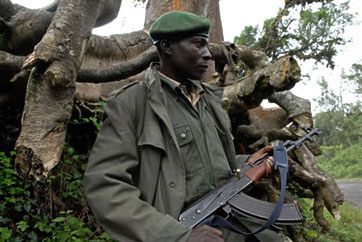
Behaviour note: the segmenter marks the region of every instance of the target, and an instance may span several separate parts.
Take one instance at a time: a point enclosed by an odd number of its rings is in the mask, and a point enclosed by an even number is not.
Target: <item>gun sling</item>
[[[218,215],[211,216],[200,223],[201,224],[206,224],[215,227],[223,227],[232,231],[235,232],[246,235],[250,235],[258,233],[268,228],[277,222],[280,224],[296,224],[301,223],[302,219],[301,215],[295,205],[296,204],[286,204],[283,211],[283,204],[285,195],[286,183],[288,168],[288,163],[287,152],[284,144],[281,143],[274,148],[274,155],[275,169],[278,169],[281,177],[281,190],[279,199],[276,204],[262,201],[255,202],[256,199],[250,197],[243,193],[239,193],[233,196],[233,198],[228,201],[229,206],[224,206],[223,210],[230,210],[240,215],[245,215],[256,219],[257,220],[267,220],[266,223],[254,232],[249,232],[241,231],[236,224],[231,221],[237,221],[231,213],[230,217],[230,211],[226,211],[229,216],[225,218]],[[292,217],[288,216],[292,215]]]

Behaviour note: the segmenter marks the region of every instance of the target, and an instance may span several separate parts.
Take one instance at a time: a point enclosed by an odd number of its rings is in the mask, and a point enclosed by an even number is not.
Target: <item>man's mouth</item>
[[[208,65],[199,65],[199,69],[202,71],[206,71],[208,69]]]

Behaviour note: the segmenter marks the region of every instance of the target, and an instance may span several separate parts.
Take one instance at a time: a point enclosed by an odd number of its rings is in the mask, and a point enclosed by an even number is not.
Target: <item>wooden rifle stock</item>
[[[263,177],[268,174],[272,172],[272,166],[269,166],[265,160],[263,160],[265,161],[247,170],[244,174],[251,179],[254,183],[258,181],[261,177]]]

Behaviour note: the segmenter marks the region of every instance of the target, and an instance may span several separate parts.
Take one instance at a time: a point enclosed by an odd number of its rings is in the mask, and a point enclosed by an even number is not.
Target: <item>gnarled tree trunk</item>
[[[22,117],[22,125],[21,132],[15,147],[17,154],[15,162],[19,173],[25,177],[30,176],[36,179],[42,179],[59,161],[64,144],[66,128],[73,106],[76,77],[82,61],[91,32],[99,17],[105,22],[104,12],[107,8],[107,1],[92,0],[86,2],[65,0],[60,3],[47,31],[23,65],[27,68],[33,68],[28,82],[24,109]],[[117,14],[121,2],[117,0],[118,4]]]

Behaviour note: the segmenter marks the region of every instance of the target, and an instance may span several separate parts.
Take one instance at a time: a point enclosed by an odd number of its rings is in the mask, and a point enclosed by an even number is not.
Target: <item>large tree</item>
[[[5,40],[2,55],[4,59],[4,66],[12,66],[13,73],[19,73],[4,80],[5,85],[11,85],[15,82],[25,81],[26,85],[25,105],[23,113],[21,133],[16,143],[17,156],[16,161],[19,172],[25,176],[29,176],[39,179],[44,176],[58,163],[61,152],[66,131],[66,125],[72,109],[74,95],[80,98],[91,94],[83,94],[89,90],[88,85],[76,84],[76,79],[80,82],[99,83],[123,80],[144,70],[152,60],[157,60],[158,56],[147,33],[143,31],[109,37],[91,36],[90,31],[96,24],[97,16],[109,16],[101,11],[112,10],[109,15],[114,16],[114,11],[118,11],[120,1],[103,1],[99,6],[88,4],[87,7],[60,0],[54,13],[47,10],[54,10],[54,5],[48,8],[35,10],[30,10],[14,5],[9,1],[2,1],[3,8],[13,9],[13,14],[5,16],[3,22]],[[240,112],[245,111],[250,107],[256,107],[265,98],[275,91],[281,91],[291,88],[299,79],[299,67],[291,57],[284,57],[274,63],[267,64],[263,53],[244,48],[237,48],[233,45],[228,43],[215,43],[210,46],[213,58],[221,70],[227,64],[233,60],[243,59],[250,65],[253,75],[249,75],[245,81],[238,83],[238,90],[232,87],[227,89],[224,102],[228,109],[230,106],[234,110],[241,106]],[[99,95],[107,85],[99,85],[98,88],[93,88],[94,100],[105,98],[108,94]],[[36,16],[47,20],[49,24],[38,25],[33,23],[37,20]],[[34,46],[22,51],[17,51],[16,46],[22,47],[26,44]],[[28,43],[27,39],[36,39],[41,42]],[[182,6],[175,4],[171,6],[180,9]],[[242,88],[245,84],[253,88]],[[164,6],[171,4],[165,1]],[[20,53],[26,57],[15,55]],[[212,18],[221,17],[217,14]],[[258,98],[253,94],[258,92]],[[151,16],[151,9],[147,14]],[[221,26],[216,24],[219,28],[221,33]],[[22,24],[17,20],[22,19]],[[13,43],[22,42],[17,45]],[[118,6],[113,6],[117,2]]]
[[[212,23],[210,48],[215,64],[215,71],[211,69],[212,84],[224,86],[223,107],[229,115],[236,139],[244,141],[244,149],[251,150],[277,139],[294,138],[302,134],[301,125],[313,126],[309,102],[284,91],[291,89],[300,79],[300,69],[293,56],[297,54],[279,56],[269,63],[267,54],[276,52],[268,49],[262,51],[252,49],[247,46],[223,42],[218,0],[208,1],[149,1],[147,7],[145,29],[127,34],[104,37],[91,35],[92,28],[108,23],[116,16],[121,4],[121,0],[83,1],[59,0],[45,8],[32,10],[13,4],[8,0],[0,0],[0,72],[1,76],[0,107],[4,110],[11,106],[15,110],[22,111],[21,125],[15,146],[16,156],[15,162],[18,173],[24,178],[42,179],[58,164],[63,148],[67,127],[74,105],[74,100],[87,104],[105,100],[111,91],[141,77],[143,71],[151,61],[158,61],[158,55],[147,33],[148,26],[163,12],[171,10],[186,10],[208,17]],[[313,154],[319,153],[311,146],[302,148],[294,154],[291,169],[291,183],[300,194],[315,197],[315,217],[327,231],[329,227],[320,211],[326,206],[334,216],[338,216],[338,206],[343,196],[332,178],[316,165]],[[268,98],[283,108],[279,113],[254,110],[263,100]],[[270,199],[278,195],[278,190],[271,188],[270,181],[261,186],[269,195]],[[286,9],[299,4],[305,5],[314,2],[329,2],[331,1],[286,1]],[[246,68],[243,75],[238,75],[237,65],[242,61]],[[283,129],[288,120],[295,121],[294,129]],[[301,238],[298,234],[294,228],[295,239]]]

